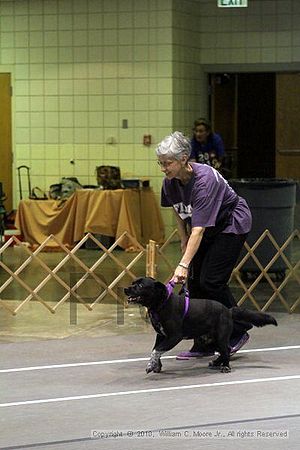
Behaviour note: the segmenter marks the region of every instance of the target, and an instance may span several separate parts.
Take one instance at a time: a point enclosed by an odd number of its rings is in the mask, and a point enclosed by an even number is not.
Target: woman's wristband
[[[185,269],[188,269],[190,267],[188,265],[180,262],[178,265],[179,266]]]

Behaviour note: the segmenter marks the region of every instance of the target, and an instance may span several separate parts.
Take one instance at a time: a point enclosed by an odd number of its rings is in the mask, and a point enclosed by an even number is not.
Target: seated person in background
[[[220,135],[212,131],[210,122],[203,118],[198,118],[200,119],[195,120],[193,130],[193,137],[191,140],[191,147],[192,147],[190,159],[192,161],[210,165],[211,166],[218,170],[221,168],[223,156],[225,154],[223,141]]]

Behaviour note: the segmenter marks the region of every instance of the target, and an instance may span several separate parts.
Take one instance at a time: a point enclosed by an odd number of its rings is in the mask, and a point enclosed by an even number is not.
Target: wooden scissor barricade
[[[244,245],[247,253],[233,271],[231,281],[236,280],[239,286],[243,289],[244,293],[237,303],[240,307],[248,298],[257,310],[267,311],[276,299],[280,301],[286,311],[290,313],[294,312],[300,301],[300,295],[296,295],[292,302],[289,295],[284,294],[283,289],[293,282],[297,287],[292,291],[300,293],[300,261],[291,262],[287,257],[284,252],[293,242],[299,244],[300,234],[298,230],[294,230],[293,232],[281,246],[279,246],[269,230],[265,230],[251,248],[246,241]],[[264,240],[269,240],[276,251],[273,257],[264,267],[261,263],[254,252]],[[241,271],[243,266],[250,257],[252,258],[258,268],[255,279],[251,284],[251,282],[246,285],[241,276]],[[254,294],[255,289],[261,281],[267,282],[273,291],[271,295],[264,304],[260,306],[256,300]],[[270,274],[273,264],[281,257],[286,267],[285,275],[278,283],[274,282]]]
[[[231,287],[235,289],[235,297],[239,306],[243,305],[247,300],[256,310],[265,311],[271,307],[276,300],[276,307],[279,300],[284,310],[292,314],[300,304],[300,261],[290,261],[284,252],[290,245],[295,244],[300,245],[300,234],[298,230],[294,231],[280,247],[269,230],[265,230],[251,248],[246,241],[244,245],[245,254],[233,271],[230,282]],[[159,276],[163,265],[168,274],[165,281],[169,280],[175,269],[180,253],[180,248],[177,249],[177,257],[174,264],[174,259],[167,254],[170,247],[174,240],[179,238],[178,230],[174,230],[166,241],[162,246],[155,245],[156,251],[151,250],[152,259],[150,264],[147,267],[152,276]],[[256,250],[267,240],[274,246],[274,255],[270,261],[266,264],[262,264],[256,254]],[[286,268],[284,276],[279,278],[273,279],[272,266],[281,257]],[[246,265],[250,257],[255,267],[254,276],[251,278],[244,277],[248,270],[242,271]],[[267,299],[262,303],[262,296],[258,289],[263,287],[263,291],[266,291],[266,286],[269,288],[268,293],[263,296]],[[292,293],[287,292],[293,283]],[[236,296],[236,291],[241,291],[240,297]],[[153,247],[153,243],[148,244]],[[299,295],[295,294],[299,291]]]
[[[126,285],[138,276],[145,275],[136,271],[135,267],[140,259],[145,257],[146,249],[125,231],[108,249],[89,232],[74,248],[70,249],[59,241],[52,235],[33,251],[14,236],[7,241],[0,249],[0,266],[6,275],[6,280],[0,285],[0,305],[13,315],[17,314],[32,300],[38,301],[46,309],[52,313],[56,313],[63,304],[68,301],[82,304],[87,310],[93,311],[96,305],[104,301],[112,301],[126,306],[127,302],[124,296],[122,282]],[[48,246],[54,240],[60,251],[61,260],[52,267],[45,262],[41,252]],[[80,251],[88,239],[92,239],[102,252],[101,256],[92,249],[95,258],[91,265],[86,264],[86,253],[83,258]],[[128,253],[126,264],[119,259],[115,250],[124,237],[131,241],[136,253]],[[11,268],[5,253],[8,247],[14,243],[14,251],[20,249],[23,256],[23,262],[16,268]],[[19,298],[13,299],[4,299],[6,290],[15,290],[16,284]],[[35,276],[29,276],[34,271]]]
[[[89,311],[93,311],[98,304],[109,301],[113,301],[123,306],[127,305],[122,289],[137,277],[147,275],[168,281],[173,273],[180,254],[178,230],[174,230],[164,244],[160,246],[152,239],[145,248],[125,231],[108,249],[95,237],[89,232],[72,250],[60,242],[52,235],[33,251],[14,235],[0,247],[0,268],[5,277],[0,286],[0,305],[13,315],[17,314],[32,301],[36,301],[54,315],[66,301],[78,303]],[[298,230],[294,231],[280,247],[269,230],[265,230],[253,245],[244,244],[245,254],[232,272],[230,283],[239,306],[249,301],[255,309],[265,311],[275,304],[290,313],[295,312],[300,303],[300,261],[291,261],[284,252],[292,244],[300,245],[300,234]],[[274,257],[266,264],[262,264],[255,252],[266,239],[274,246]],[[60,250],[60,261],[52,265],[46,263],[42,251],[49,246],[53,240]],[[284,279],[274,281],[271,273],[272,265],[281,257],[286,267]],[[88,265],[86,254],[82,254],[81,250],[88,239],[92,240],[102,253],[92,250],[95,259]],[[23,259],[18,266],[14,260],[13,267],[8,261],[12,258],[6,258],[6,250],[14,244],[14,252],[21,251]],[[245,279],[243,269],[250,257],[257,267],[254,279]],[[122,259],[117,248],[124,236],[130,241],[136,252],[132,253],[122,252]],[[257,291],[262,287],[269,287],[267,298],[262,302],[262,295]],[[18,298],[5,298],[7,290],[17,292]],[[236,291],[240,293],[239,299]],[[30,276],[34,272],[35,276]]]

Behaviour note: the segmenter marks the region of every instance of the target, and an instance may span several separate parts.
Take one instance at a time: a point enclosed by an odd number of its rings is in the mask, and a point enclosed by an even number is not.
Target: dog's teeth
[[[140,300],[140,297],[133,297],[129,296],[128,299],[129,302],[136,302]]]

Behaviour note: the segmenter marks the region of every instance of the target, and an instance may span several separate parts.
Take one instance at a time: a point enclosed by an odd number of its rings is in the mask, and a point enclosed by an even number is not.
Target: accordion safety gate
[[[89,311],[94,311],[96,306],[105,301],[112,301],[127,306],[122,288],[136,278],[145,275],[155,277],[166,283],[173,272],[179,256],[179,246],[172,258],[168,252],[173,244],[178,244],[178,233],[175,229],[162,246],[151,240],[146,246],[142,246],[126,231],[126,238],[130,240],[136,249],[135,253],[122,252],[122,259],[118,247],[118,242],[123,239],[123,234],[108,249],[91,234],[87,234],[74,248],[70,249],[60,242],[51,234],[34,252],[14,235],[0,247],[1,284],[0,289],[0,306],[12,315],[16,315],[32,301],[36,301],[54,315],[65,302],[75,301]],[[230,282],[231,287],[235,290],[234,294],[240,306],[247,302],[257,310],[267,311],[275,302],[286,311],[292,314],[300,304],[300,260],[290,261],[283,252],[293,243],[299,246],[300,234],[298,230],[294,231],[280,247],[269,230],[265,230],[251,247],[245,242],[244,254],[233,271]],[[262,265],[255,253],[257,249],[267,239],[274,247],[274,256],[266,265]],[[43,255],[43,251],[51,240],[55,241],[60,251],[60,261],[50,264]],[[83,258],[80,251],[88,239],[92,240],[102,253],[94,253],[94,262],[87,264],[86,253]],[[274,280],[269,270],[278,258],[282,258],[286,267],[285,277],[279,280]],[[255,262],[257,269],[255,278],[250,280],[243,277],[243,267],[250,257]],[[269,289],[266,300],[262,303],[257,297],[257,289],[262,286]],[[23,258],[20,264],[14,259],[11,264],[11,254],[19,251]],[[86,294],[88,283],[97,288],[89,298]],[[49,301],[49,284],[54,282],[57,288],[51,290],[51,301]],[[295,288],[289,295],[289,288],[292,284]],[[53,291],[57,293],[57,298],[53,298]],[[31,276],[33,270],[35,277]]]

